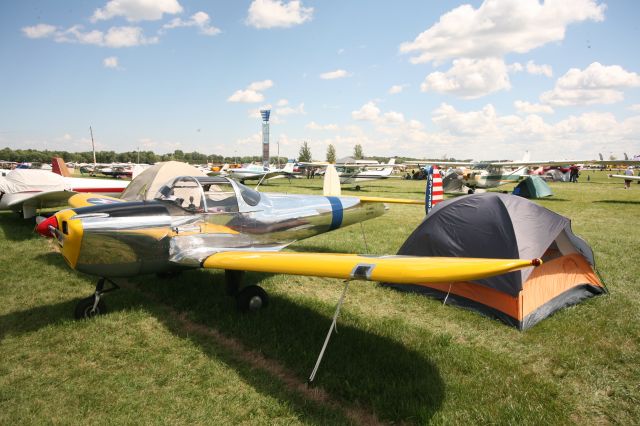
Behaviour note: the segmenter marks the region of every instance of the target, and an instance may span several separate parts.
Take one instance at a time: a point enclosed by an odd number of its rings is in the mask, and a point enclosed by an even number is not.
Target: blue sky
[[[361,144],[368,155],[492,159],[518,159],[529,149],[532,159],[595,158],[599,152],[618,157],[640,154],[640,52],[635,42],[640,38],[640,3],[635,1],[561,0],[541,2],[536,0],[446,1],[220,1],[170,0],[28,1],[0,2],[0,94],[0,147],[89,151],[89,125],[93,127],[99,149],[121,151],[150,149],[162,154],[176,149],[228,155],[261,155],[259,108],[272,108],[271,153],[295,158],[303,141],[309,142],[315,159],[324,160],[328,144],[334,144],[339,157],[350,155],[355,144]]]

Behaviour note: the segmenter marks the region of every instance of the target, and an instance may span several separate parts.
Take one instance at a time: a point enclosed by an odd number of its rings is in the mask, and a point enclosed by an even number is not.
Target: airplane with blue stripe
[[[113,279],[144,274],[172,274],[188,268],[224,268],[228,291],[235,296],[241,310],[254,310],[266,305],[268,299],[264,290],[257,285],[241,286],[244,271],[253,271],[381,281],[396,283],[419,283],[479,278],[533,265],[519,260],[426,258],[417,256],[368,256],[328,253],[289,253],[281,250],[300,240],[381,216],[386,210],[385,203],[396,203],[425,205],[424,201],[403,199],[347,196],[295,195],[258,192],[232,179],[224,177],[179,176],[173,179],[161,188],[153,201],[126,202],[116,198],[100,197],[93,194],[77,194],[69,199],[70,209],[63,210],[40,222],[36,229],[41,235],[57,238],[61,253],[69,266],[78,271],[99,277],[94,294],[78,303],[74,313],[78,319],[105,313],[103,294],[118,287]]]

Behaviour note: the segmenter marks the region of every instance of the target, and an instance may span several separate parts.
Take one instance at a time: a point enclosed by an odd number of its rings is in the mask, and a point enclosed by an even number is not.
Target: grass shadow
[[[313,366],[331,321],[333,307],[317,310],[276,295],[272,296],[268,308],[256,313],[242,314],[236,310],[234,299],[225,294],[223,271],[192,270],[173,278],[158,279],[154,276],[135,277],[120,291],[107,295],[105,300],[111,313],[132,309],[141,309],[156,317],[177,337],[190,340],[208,356],[220,360],[235,370],[260,393],[284,401],[310,422],[322,424],[336,417],[336,408],[359,407],[385,421],[426,423],[439,411],[444,399],[445,385],[438,369],[424,354],[406,347],[400,342],[367,330],[370,325],[351,315],[344,309],[338,325],[339,333],[333,335],[315,382],[338,404],[334,406],[307,400],[303,394],[277,379],[268,369],[257,371],[253,365],[206,334],[201,333],[176,320],[169,310],[187,318],[189,323],[212,329],[241,343],[244,349],[264,356],[289,370],[299,385],[305,382]],[[58,325],[71,320],[75,304],[79,299],[8,313],[0,317],[0,338],[31,333],[46,327]],[[247,273],[245,282],[259,285],[269,274]],[[425,345],[438,344],[426,338]],[[93,289],[87,288],[87,297]]]
[[[0,214],[0,227],[5,236],[9,240],[23,240],[36,237],[37,235],[34,231],[35,223],[33,219],[25,219],[12,212],[4,212]]]
[[[595,203],[616,204],[631,205],[640,205],[640,201],[628,200],[597,200],[592,202]]]
[[[425,423],[438,411],[444,398],[444,383],[436,366],[421,353],[407,348],[399,342],[366,330],[367,325],[346,314],[339,324],[339,333],[333,336],[316,380],[334,398],[354,404],[365,406],[379,417],[392,421]],[[244,316],[236,311],[234,300],[225,295],[223,272],[187,271],[179,279],[153,283],[146,280],[137,280],[137,286],[174,310],[187,313],[190,320],[216,329],[241,341],[246,347],[281,363],[304,383],[311,370],[331,322],[331,312],[325,315],[285,298],[272,295],[268,309]],[[247,274],[247,282],[258,284],[265,279],[265,274]],[[167,321],[167,326],[177,333],[181,331]],[[245,377],[255,386],[261,386],[249,377]],[[199,338],[194,338],[195,343],[202,343]]]

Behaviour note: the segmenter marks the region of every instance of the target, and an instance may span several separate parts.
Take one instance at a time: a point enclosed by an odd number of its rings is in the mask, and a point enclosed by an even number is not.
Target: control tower
[[[264,167],[268,167],[270,159],[269,144],[269,124],[270,110],[260,110],[261,115],[262,119],[262,159]]]

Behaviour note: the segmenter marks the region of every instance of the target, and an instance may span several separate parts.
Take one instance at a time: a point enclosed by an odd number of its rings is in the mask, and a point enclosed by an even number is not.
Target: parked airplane
[[[385,179],[390,178],[395,166],[395,158],[391,158],[388,164],[384,165],[378,164],[353,166],[349,165],[337,166],[336,168],[339,174],[341,184],[350,184],[374,180]],[[356,190],[360,190],[362,186],[358,185],[354,185]]]
[[[355,163],[336,163],[334,166],[339,177],[339,181],[341,185],[355,184],[355,189],[359,191],[362,185],[357,184],[362,182],[390,178],[394,168],[404,166],[395,164],[396,159],[392,158],[387,164],[381,164],[377,162]],[[325,162],[316,162],[314,163],[301,163],[306,167],[313,167],[326,170],[330,164]],[[322,175],[326,172],[323,170],[317,174]]]
[[[403,256],[363,256],[352,254],[278,252],[296,241],[383,215],[385,208],[384,203],[425,204],[415,200],[348,196],[332,197],[304,195],[264,194],[251,189],[229,178],[180,176],[161,187],[156,200],[143,202],[124,202],[116,198],[100,198],[86,194],[76,194],[69,201],[74,208],[63,210],[38,224],[37,230],[41,235],[57,237],[63,257],[71,268],[99,277],[94,294],[78,303],[74,312],[77,318],[91,317],[105,312],[103,294],[118,288],[112,278],[176,271],[187,268],[208,268],[225,269],[228,289],[236,296],[238,307],[244,310],[255,310],[267,304],[267,293],[256,284],[240,288],[244,271],[252,271],[391,282],[403,284],[471,280],[538,265],[540,260],[435,258]],[[112,285],[105,289],[105,281]]]
[[[479,189],[493,188],[510,183],[517,183],[522,177],[527,175],[530,167],[554,167],[561,168],[567,166],[579,166],[587,164],[613,164],[636,165],[640,164],[640,160],[602,160],[602,154],[600,160],[556,160],[534,161],[529,160],[529,153],[527,152],[521,161],[470,162],[427,161],[423,162],[406,162],[405,164],[423,167],[431,164],[451,167],[443,176],[444,192],[454,192],[465,191],[472,193]]]
[[[243,183],[248,180],[257,180],[270,179],[278,177],[293,177],[294,173],[293,168],[295,163],[288,162],[283,169],[278,168],[266,167],[259,165],[252,164],[241,168],[230,168],[226,170],[226,175],[235,179]]]
[[[64,206],[69,198],[76,193],[91,193],[109,196],[117,196],[125,189],[129,181],[109,179],[75,178],[71,177],[62,159],[53,159],[52,166],[53,171],[33,169],[16,169],[10,172],[4,177],[0,177],[0,210],[12,210],[22,214],[25,219],[34,217],[37,209]]]

